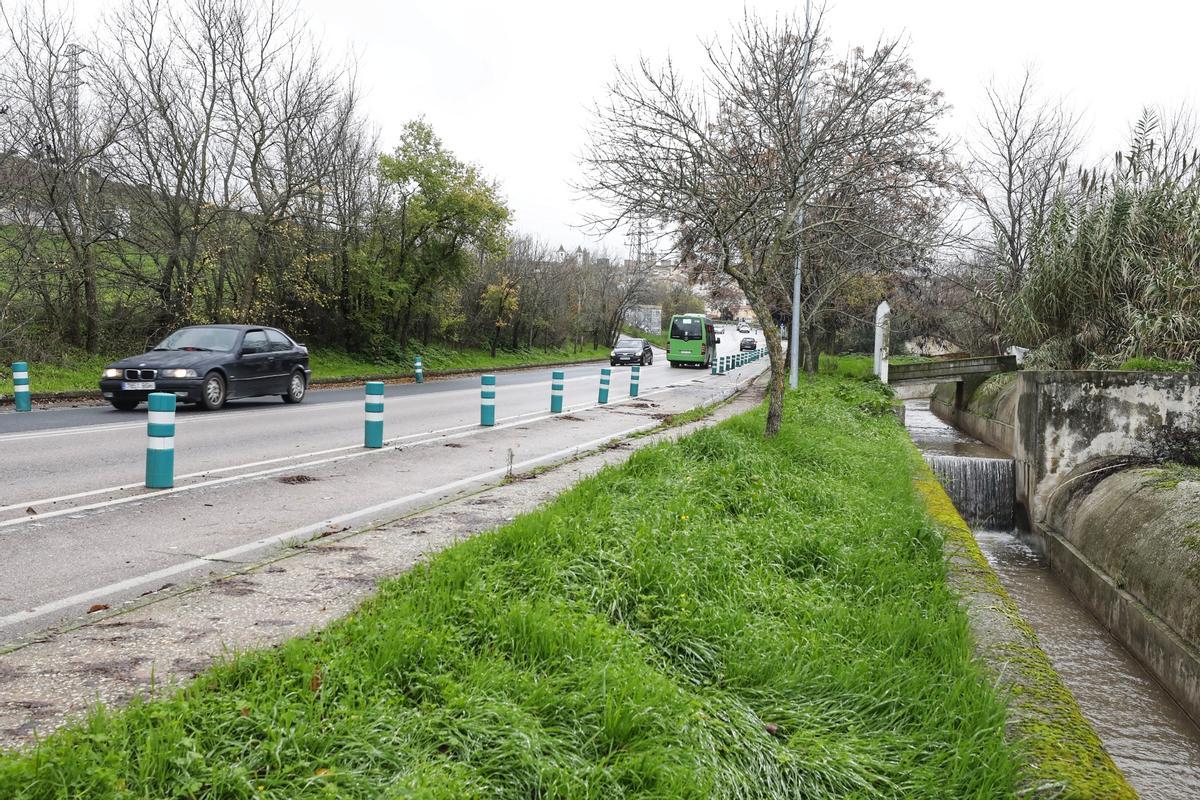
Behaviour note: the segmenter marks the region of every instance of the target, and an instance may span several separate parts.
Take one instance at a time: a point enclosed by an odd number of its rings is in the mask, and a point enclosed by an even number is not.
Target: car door
[[[269,379],[273,356],[269,351],[269,344],[265,333],[262,329],[248,330],[244,335],[231,383],[231,396],[242,397],[250,397],[268,393]]]
[[[291,373],[298,363],[298,352],[291,340],[282,332],[272,329],[266,329],[266,333],[270,350],[273,360],[268,362],[273,374],[269,376],[271,393],[283,394],[287,392]]]

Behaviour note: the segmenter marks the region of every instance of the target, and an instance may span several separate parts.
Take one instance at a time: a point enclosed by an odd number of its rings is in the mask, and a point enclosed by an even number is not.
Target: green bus
[[[708,367],[716,357],[716,344],[720,341],[716,336],[713,324],[706,316],[697,314],[681,314],[671,318],[667,348],[667,359],[672,368],[688,365]]]

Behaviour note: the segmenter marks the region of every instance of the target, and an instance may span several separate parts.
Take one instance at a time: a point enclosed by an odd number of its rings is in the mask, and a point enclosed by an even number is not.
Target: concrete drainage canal
[[[906,422],[910,435],[973,530],[979,546],[1023,616],[1034,629],[1044,649],[1119,768],[1142,797],[1169,800],[1200,797],[1200,730],[1132,655],[1069,593],[1035,552],[1023,542],[1013,523],[1013,463],[1006,455],[953,429],[933,415],[926,400],[907,402]]]

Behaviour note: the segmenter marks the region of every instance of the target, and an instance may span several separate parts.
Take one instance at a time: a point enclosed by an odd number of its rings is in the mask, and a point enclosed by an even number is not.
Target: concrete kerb
[[[111,704],[173,688],[231,652],[275,645],[288,638],[315,630],[349,613],[375,591],[376,581],[408,570],[426,554],[501,524],[550,500],[582,478],[608,464],[621,462],[637,448],[677,438],[752,408],[763,399],[764,387],[743,395],[766,371],[724,389],[705,417],[680,425],[661,423],[632,435],[623,435],[522,474],[439,499],[393,517],[343,530],[322,531],[268,557],[245,563],[240,569],[181,587],[164,588],[108,612],[99,613],[0,650],[0,656],[37,666],[18,669],[19,678],[4,685],[10,699],[15,691],[42,698],[37,735],[42,736],[99,703]],[[7,726],[4,713],[31,715],[15,700],[0,703],[0,748],[32,745],[33,731]],[[404,548],[412,555],[400,566],[371,558],[376,574],[364,575],[361,554],[364,546]],[[119,657],[141,665],[120,674],[98,676],[81,669],[62,670],[62,664],[87,658],[101,665]],[[336,582],[337,591],[329,592],[331,559],[355,579]],[[221,585],[238,585],[252,580],[255,592],[223,593]],[[292,572],[313,583],[305,590],[296,589]],[[293,614],[294,626],[282,627],[277,616]],[[232,624],[213,627],[213,612]],[[480,505],[477,499],[481,494],[499,498]],[[515,496],[522,505],[514,508],[505,498]],[[194,633],[207,625],[207,635],[200,640]],[[136,629],[138,644],[130,643],[128,633]],[[536,482],[521,479],[536,473]],[[411,531],[387,530],[400,525]],[[361,546],[349,546],[356,537]]]

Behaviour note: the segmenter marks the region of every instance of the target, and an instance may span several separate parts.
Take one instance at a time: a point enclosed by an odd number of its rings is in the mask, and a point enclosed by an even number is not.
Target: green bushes
[[[1118,366],[1118,370],[1127,371],[1170,372],[1184,372],[1195,371],[1195,365],[1187,361],[1174,361],[1150,357],[1134,357],[1126,360]]]

